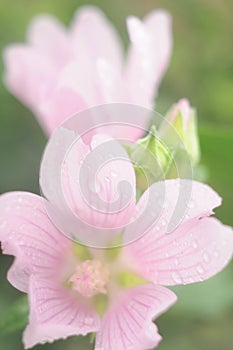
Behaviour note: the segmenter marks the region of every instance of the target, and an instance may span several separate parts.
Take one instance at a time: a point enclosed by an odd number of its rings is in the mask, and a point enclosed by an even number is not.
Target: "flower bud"
[[[158,133],[155,126],[153,126],[147,136],[139,140],[129,151],[131,159],[134,165],[137,181],[137,189],[144,191],[152,184],[157,181],[162,180],[166,178],[166,173],[170,166],[172,160],[172,156],[169,150],[158,137]]]
[[[159,130],[159,135],[166,145],[166,146],[171,147],[175,150],[179,150],[179,148],[185,148],[190,158],[192,166],[196,166],[200,159],[200,152],[199,141],[197,129],[196,111],[190,105],[189,101],[186,99],[180,99],[169,111],[166,117]]]

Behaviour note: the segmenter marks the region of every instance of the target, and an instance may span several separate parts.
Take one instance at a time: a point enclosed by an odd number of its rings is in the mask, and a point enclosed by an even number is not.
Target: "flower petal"
[[[212,208],[220,204],[220,199],[217,194],[206,185],[195,182],[192,183],[192,199],[187,205],[187,212],[178,225],[176,220],[175,230],[167,230],[168,228],[177,217],[171,212],[176,210],[178,195],[176,180],[170,180],[165,182],[167,191],[167,197],[164,203],[165,212],[152,223],[145,216],[143,220],[147,223],[147,227],[143,227],[145,235],[125,248],[125,254],[132,258],[135,267],[137,266],[138,272],[145,278],[155,283],[169,285],[191,283],[200,281],[209,278],[218,272],[228,263],[232,256],[233,250],[233,236],[232,229],[223,225],[215,219],[206,217],[212,213]],[[157,184],[153,186],[154,194],[153,198],[155,206],[158,199],[156,193],[160,185]],[[180,182],[188,184],[186,179]],[[136,224],[140,229],[140,222]]]
[[[55,73],[56,71],[52,62],[42,54],[34,50],[33,48],[22,45],[11,45],[6,48],[3,56],[6,69],[4,79],[6,85],[11,92],[24,103],[36,112],[40,102],[47,98],[54,86]]]
[[[157,317],[164,312],[176,301],[176,297],[174,293],[163,287],[150,284],[145,284],[125,291],[123,296],[112,305],[103,318],[100,331],[97,335],[96,340],[95,350],[107,349],[116,350],[145,350],[157,346],[162,337],[158,334],[156,325],[152,322],[155,317]]]
[[[128,55],[128,62],[126,71],[127,81],[127,85],[132,102],[134,101],[138,104],[147,107],[151,107],[157,92],[158,85],[168,65],[170,57],[172,45],[171,20],[170,15],[164,11],[159,10],[151,13],[142,21],[135,17],[129,17],[127,22],[129,35],[131,42],[131,44]]]
[[[28,279],[31,273],[43,276],[52,276],[55,278],[59,278],[58,274],[59,268],[63,261],[71,244],[70,241],[61,234],[50,221],[45,210],[44,203],[44,199],[36,195],[23,192],[12,192],[0,196],[0,239],[2,246],[3,253],[9,255],[15,256],[14,264],[8,273],[8,278],[11,284],[20,290],[27,291],[28,285]]]
[[[74,49],[77,53],[77,57],[84,55],[86,59],[96,63],[99,58],[105,58],[108,62],[112,62],[114,67],[121,69],[123,52],[118,34],[111,23],[97,7],[91,6],[85,6],[78,10],[74,18],[71,28],[71,35],[73,36],[74,44]],[[93,69],[95,66],[93,63]]]
[[[73,335],[85,335],[88,333],[98,331],[100,321],[98,315],[82,300],[77,297],[70,294],[68,290],[56,284],[52,281],[38,278],[30,277],[30,284],[29,294],[30,298],[30,315],[29,324],[26,329],[23,337],[24,343],[26,349],[30,348],[39,343],[52,342],[59,339],[63,339]]]
[[[151,232],[156,241],[166,233],[171,233],[174,229],[178,228],[181,224],[186,222],[193,218],[200,218],[213,214],[213,209],[221,204],[221,199],[217,193],[207,185],[194,181],[183,179],[178,179],[174,180],[168,180],[155,183],[143,194],[138,203],[137,208],[137,215],[133,223],[126,228],[124,235],[126,242],[133,241],[139,237],[143,237],[146,233]]]
[[[73,116],[79,112],[87,107],[85,102],[81,96],[75,91],[71,88],[67,87],[60,87],[62,88],[57,88],[50,98],[44,101],[39,107],[39,113],[41,121],[44,126],[44,128],[50,136],[53,132],[53,131],[64,123],[66,119]]]
[[[88,104],[88,108],[98,104],[102,102],[100,99],[99,83],[98,80],[94,81],[93,77],[97,73],[93,72],[93,67],[96,64],[92,62],[88,62],[88,60],[80,55],[77,59],[69,61],[63,68],[60,72],[58,79],[57,88],[67,88],[71,89],[83,98]]]
[[[28,29],[28,33],[27,37],[29,45],[33,46],[37,50],[48,56],[53,60],[55,65],[61,65],[65,63],[68,59],[70,54],[68,33],[65,28],[55,17],[48,15],[42,15],[34,18],[30,25]]]
[[[64,196],[73,212],[82,220],[88,224],[95,227],[110,228],[118,228],[122,227],[129,222],[135,209],[136,200],[135,191],[135,175],[133,167],[124,149],[118,142],[103,135],[98,134],[94,136],[89,147],[83,143],[81,137],[69,151],[63,164],[61,179]]]

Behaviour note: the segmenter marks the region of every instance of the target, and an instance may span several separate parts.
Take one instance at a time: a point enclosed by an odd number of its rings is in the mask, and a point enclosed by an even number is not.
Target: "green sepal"
[[[74,241],[72,247],[75,257],[76,257],[81,261],[89,260],[92,259],[91,253],[90,253],[89,249],[85,246],[79,243],[75,242]]]
[[[108,299],[107,295],[103,294],[99,294],[93,297],[93,306],[100,317],[102,317],[107,309],[108,305]]]
[[[112,261],[116,260],[120,253],[122,248],[123,240],[123,233],[121,232],[120,234],[116,236],[110,244],[108,248],[106,248],[105,253],[106,258],[110,261]]]
[[[197,165],[200,160],[200,149],[198,133],[197,122],[196,110],[192,107],[190,110],[189,120],[186,126],[182,116],[180,109],[170,126],[167,122],[163,124],[159,131],[162,139],[168,147],[175,149],[179,152],[179,149],[185,149],[189,156],[193,166]],[[172,110],[171,108],[166,117],[165,120],[169,120],[169,116]]]
[[[90,334],[90,344],[93,344],[95,342],[96,334],[97,333],[93,332],[91,333]]]
[[[129,149],[129,146],[127,149],[129,155],[133,163],[136,175],[137,187],[140,191],[138,194],[137,199],[139,198],[141,193],[142,193],[151,185],[155,182],[159,181],[164,179],[172,160],[172,154],[171,149],[167,148],[160,139],[157,132],[156,128],[153,124],[150,131],[147,136],[141,139]]]
[[[119,273],[116,278],[118,283],[121,287],[125,287],[129,288],[148,283],[147,281],[135,273],[130,271],[125,271],[120,273]]]

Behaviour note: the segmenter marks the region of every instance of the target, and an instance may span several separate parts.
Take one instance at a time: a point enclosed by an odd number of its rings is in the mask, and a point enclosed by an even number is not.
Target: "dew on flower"
[[[197,271],[198,273],[203,274],[204,272],[204,268],[200,265],[198,266],[197,267]]]

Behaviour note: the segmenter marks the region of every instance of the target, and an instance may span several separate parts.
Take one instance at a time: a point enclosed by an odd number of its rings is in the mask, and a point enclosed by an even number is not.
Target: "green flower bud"
[[[179,151],[179,149],[184,148],[188,154],[190,158],[191,164],[193,166],[197,165],[200,159],[200,150],[198,134],[197,127],[197,122],[196,113],[195,109],[191,108],[189,101],[185,99],[181,99],[178,103],[174,105],[168,113],[165,120],[160,127],[159,131],[159,135],[166,145],[167,146],[173,148],[174,151]]]
[[[172,160],[172,155],[170,151],[160,140],[155,126],[152,126],[151,130],[145,138],[141,139],[132,147],[128,151],[134,165],[136,174],[137,182],[137,189],[139,189],[139,195],[144,191],[152,184],[157,181],[162,180],[166,178],[166,173],[168,170]]]

